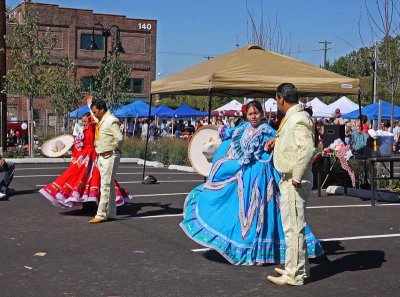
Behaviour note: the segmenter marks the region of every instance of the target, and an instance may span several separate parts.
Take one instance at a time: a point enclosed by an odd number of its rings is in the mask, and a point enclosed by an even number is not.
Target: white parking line
[[[195,182],[204,182],[204,180],[161,180],[157,182],[160,183],[178,183]],[[122,184],[140,184],[143,182],[141,181],[130,181],[124,182],[120,181],[117,183]],[[44,185],[36,185],[36,187],[42,187],[46,185]]]
[[[344,241],[351,240],[366,239],[381,238],[396,237],[400,237],[400,233],[398,234],[392,234],[374,235],[361,236],[347,237],[332,238],[324,239],[320,239],[320,241]]]
[[[306,208],[308,209],[313,209],[330,208],[342,208],[359,207],[371,207],[388,206],[400,206],[400,203],[395,203],[391,204],[378,204],[374,206],[369,205],[371,204],[366,204],[348,205],[341,205],[323,206],[310,206]]]
[[[190,193],[164,193],[162,194],[150,194],[134,195],[131,196],[135,197],[146,197],[161,196],[165,196],[182,195],[187,195]]]
[[[370,204],[366,205],[351,205],[331,206],[324,206],[312,207],[308,207],[306,208],[317,209],[325,208],[350,207],[361,207],[359,206],[368,207],[378,207],[376,206],[372,206]],[[144,219],[153,218],[174,217],[181,216],[184,214],[173,214],[171,215],[162,215],[148,216],[134,217],[131,219],[139,219],[146,218]],[[133,197],[143,197],[160,196],[179,195],[186,195],[190,193],[169,193],[167,194],[153,194],[137,195],[133,195]],[[399,206],[400,204],[384,204],[386,205],[381,205],[384,206]]]
[[[353,240],[366,239],[383,238],[396,237],[400,237],[400,234],[384,234],[382,235],[375,235],[359,236],[349,237],[331,238],[325,239],[321,239],[319,240],[325,242],[334,241],[342,241]],[[203,252],[208,251],[213,249],[209,248],[199,248],[197,249],[191,249],[192,252]]]
[[[63,167],[36,167],[38,168],[32,167],[25,168],[23,167],[19,167],[19,166],[14,170],[18,171],[31,170],[42,170],[61,169],[65,169],[69,168],[69,166]],[[123,167],[119,166],[120,169],[139,168],[143,168],[143,166],[129,166]]]
[[[198,175],[198,173],[182,173],[176,172],[172,173],[166,172],[146,172],[146,176],[147,174],[160,175]],[[59,174],[52,174],[50,175],[15,175],[14,178],[35,177],[57,177],[61,175]],[[116,174],[119,175],[141,175],[144,173],[140,172],[136,172],[130,173],[132,172],[120,172]]]
[[[150,216],[146,216],[132,217],[128,219],[145,219],[154,218],[171,217],[176,217],[183,216],[183,214],[168,214],[170,215],[166,215]]]

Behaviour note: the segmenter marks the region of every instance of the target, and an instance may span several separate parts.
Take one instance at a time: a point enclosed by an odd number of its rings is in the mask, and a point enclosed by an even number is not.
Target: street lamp
[[[102,31],[102,35],[104,38],[104,52],[105,58],[107,58],[108,46],[108,39],[111,35],[111,29],[114,28],[116,29],[116,44],[112,51],[109,53],[125,53],[125,51],[122,45],[120,38],[120,29],[118,26],[114,25],[108,28],[105,28],[102,24],[98,23],[96,23],[92,28],[92,33],[90,43],[87,49],[90,50],[99,50],[99,46],[97,44],[95,40],[94,35],[95,30],[100,30]],[[96,28],[96,27],[100,27],[101,28]]]

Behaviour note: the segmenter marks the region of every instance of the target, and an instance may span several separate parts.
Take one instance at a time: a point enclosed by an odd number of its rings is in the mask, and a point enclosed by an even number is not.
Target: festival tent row
[[[180,118],[207,116],[206,112],[199,111],[190,107],[190,106],[184,104],[178,108],[179,109],[174,110],[165,105],[162,105],[158,107],[152,107],[151,116],[164,117],[173,117]],[[149,113],[149,104],[143,101],[139,100],[121,107],[113,112],[115,116],[119,118],[142,117],[147,117]],[[80,118],[84,113],[89,112],[89,107],[86,105],[70,113],[70,118]]]
[[[361,109],[362,115],[366,115],[367,116],[369,120],[378,120],[379,114],[379,102],[377,102],[366,106]],[[381,102],[381,119],[384,120],[390,120],[391,118],[391,104],[383,100]],[[354,111],[343,115],[342,117],[346,119],[358,119],[359,115],[359,111],[358,110],[354,110]],[[400,119],[400,107],[399,107],[395,105],[394,108],[394,119]]]
[[[329,118],[334,117],[336,109],[339,109],[342,115],[353,111],[358,110],[359,106],[345,96],[343,96],[332,103],[328,105],[322,102],[319,98],[315,98],[307,103],[306,104],[307,106],[311,106],[313,111],[313,117],[322,118]]]

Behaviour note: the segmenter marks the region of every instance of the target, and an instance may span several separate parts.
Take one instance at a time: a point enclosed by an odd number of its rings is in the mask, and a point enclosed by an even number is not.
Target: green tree
[[[23,18],[23,22],[16,22],[12,34],[6,35],[6,44],[9,48],[8,59],[12,61],[13,66],[8,70],[5,79],[5,88],[3,92],[9,90],[29,98],[29,111],[28,118],[30,123],[32,123],[33,117],[33,99],[47,97],[51,92],[51,85],[53,74],[53,69],[51,68],[50,51],[56,45],[57,40],[50,37],[50,32],[49,27],[44,34],[40,34],[38,22],[38,12],[31,1],[26,1],[22,7]],[[29,138],[30,156],[34,157],[33,139],[33,125],[29,125]]]
[[[83,90],[81,82],[76,76],[77,72],[76,68],[70,59],[67,57],[62,60],[61,65],[56,66],[55,76],[53,78],[53,86],[52,95],[50,101],[54,113],[58,116],[64,116],[68,115],[71,111],[79,107],[81,103],[83,95]]]
[[[125,101],[127,88],[126,85],[127,79],[129,78],[131,70],[129,66],[123,63],[119,58],[119,53],[114,53],[116,54],[111,55],[104,59],[97,73],[94,78],[94,89],[92,94],[95,98],[104,100],[105,102],[109,104],[111,108],[118,108]]]

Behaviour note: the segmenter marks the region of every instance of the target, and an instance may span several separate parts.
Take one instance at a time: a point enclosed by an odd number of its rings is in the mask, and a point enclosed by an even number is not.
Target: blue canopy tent
[[[69,114],[69,117],[72,118],[81,118],[84,113],[90,112],[89,107],[86,105],[83,106],[75,110]]]
[[[206,112],[196,110],[185,104],[182,104],[181,106],[174,111],[168,116],[170,116],[178,118],[198,117],[201,117],[206,116],[209,114]]]
[[[144,117],[148,116],[149,110],[149,104],[143,101],[139,100],[126,105],[122,107],[114,112],[114,115],[119,118],[136,117]]]
[[[361,111],[362,115],[363,115],[367,116],[369,120],[378,120],[379,112],[379,102],[378,102],[371,104],[362,108]],[[386,101],[382,100],[381,101],[381,119],[384,120],[390,120],[391,118],[391,104]],[[359,110],[355,110],[355,111],[345,114],[342,117],[346,119],[358,119],[360,114]],[[395,105],[394,108],[394,119],[400,119],[400,107],[399,107]]]
[[[160,105],[162,106],[156,107],[154,108],[151,113],[152,116],[163,117],[172,117],[172,115],[174,112],[174,110],[169,107],[165,105]]]

